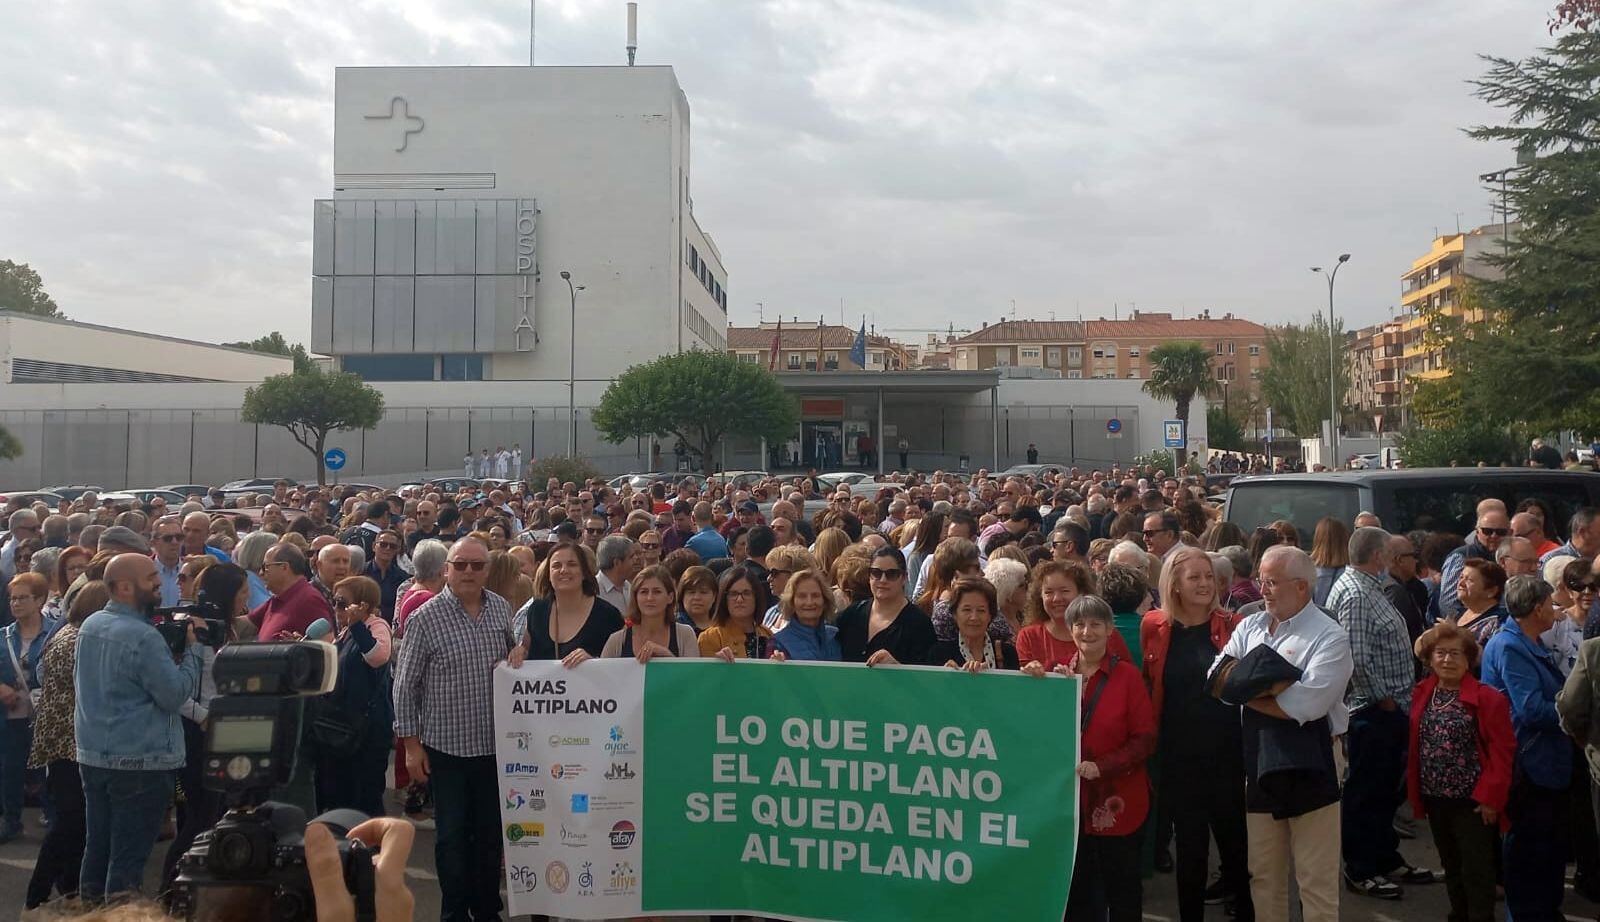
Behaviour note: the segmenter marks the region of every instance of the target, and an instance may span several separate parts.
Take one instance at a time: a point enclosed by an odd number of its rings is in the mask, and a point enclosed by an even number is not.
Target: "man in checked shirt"
[[[441,922],[486,922],[500,919],[500,837],[492,705],[492,672],[513,644],[510,606],[504,598],[485,589],[489,549],[476,538],[461,538],[450,547],[445,589],[410,615],[394,678],[395,732],[404,745],[407,770],[413,780],[431,781],[437,830],[436,865],[441,893]]]
[[[1382,899],[1398,899],[1402,895],[1401,884],[1429,884],[1443,879],[1432,870],[1410,866],[1399,853],[1399,838],[1393,826],[1394,814],[1404,799],[1404,777],[1414,674],[1412,643],[1404,620],[1383,592],[1382,579],[1390,564],[1389,533],[1377,527],[1361,527],[1354,530],[1348,545],[1350,563],[1336,581],[1327,598],[1327,611],[1348,633],[1354,669],[1347,698],[1350,715],[1347,737],[1348,773],[1342,804],[1342,843],[1346,885],[1356,892]]]

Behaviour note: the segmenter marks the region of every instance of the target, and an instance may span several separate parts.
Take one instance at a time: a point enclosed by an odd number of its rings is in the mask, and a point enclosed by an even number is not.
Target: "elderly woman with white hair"
[[[1029,573],[1026,564],[1011,559],[995,557],[990,559],[984,571],[984,577],[995,587],[998,605],[998,615],[1006,619],[1014,629],[1013,635],[1025,626],[1028,597],[1028,585]]]
[[[252,610],[273,598],[261,574],[266,552],[277,543],[279,537],[269,532],[257,531],[244,536],[233,551],[234,562],[246,571],[249,590],[248,608]]]

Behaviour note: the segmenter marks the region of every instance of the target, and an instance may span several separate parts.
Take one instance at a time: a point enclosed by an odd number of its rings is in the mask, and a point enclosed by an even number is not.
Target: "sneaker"
[[[1386,877],[1381,875],[1359,880],[1353,878],[1346,872],[1343,876],[1347,888],[1352,891],[1370,897],[1387,900],[1397,900],[1402,898],[1403,892],[1401,888]]]
[[[1232,893],[1220,876],[1209,884],[1204,892],[1204,904],[1209,905],[1216,905],[1223,904],[1231,899]]]
[[[1405,884],[1430,884],[1443,882],[1444,876],[1442,872],[1424,868],[1403,865],[1393,871],[1390,876]]]
[[[1400,839],[1413,840],[1417,838],[1415,821],[1407,818],[1396,816],[1392,824],[1394,831]]]

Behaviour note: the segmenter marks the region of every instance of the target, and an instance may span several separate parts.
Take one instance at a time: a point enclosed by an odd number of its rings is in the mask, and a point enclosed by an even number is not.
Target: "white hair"
[[[1310,555],[1298,547],[1290,545],[1274,545],[1262,556],[1261,567],[1263,571],[1270,562],[1282,561],[1288,578],[1306,581],[1309,587],[1314,585],[1317,577],[1317,568]]]
[[[1123,540],[1115,545],[1108,554],[1107,562],[1132,566],[1145,571],[1148,567],[1148,559],[1145,551],[1132,541]]]
[[[989,561],[985,569],[984,576],[996,589],[997,598],[1003,601],[1028,581],[1028,567],[1019,561],[1002,558],[996,558]]]

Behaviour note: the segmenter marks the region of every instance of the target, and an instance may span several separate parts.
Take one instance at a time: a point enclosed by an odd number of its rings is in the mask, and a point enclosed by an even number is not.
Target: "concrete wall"
[[[4,365],[0,380],[10,381],[11,362],[19,358],[125,371],[180,376],[213,381],[258,381],[267,376],[293,371],[291,359],[201,343],[122,331],[101,326],[29,317],[9,312],[0,313],[0,360]]]
[[[111,488],[156,486],[177,482],[219,483],[246,477],[279,475],[315,481],[317,467],[311,455],[280,428],[241,423],[238,412],[247,384],[135,384],[110,386],[72,385],[11,385],[0,389],[0,422],[24,443],[23,457],[0,463],[0,489],[29,489],[50,484],[91,483]],[[1171,415],[1170,407],[1143,394],[1137,381],[1001,378],[998,394],[998,426],[988,390],[964,394],[886,394],[882,423],[895,431],[879,440],[888,470],[898,466],[896,446],[902,434],[910,443],[910,464],[918,469],[955,468],[966,454],[971,469],[1023,463],[1029,442],[1037,444],[1041,460],[1097,465],[1125,462],[1162,445],[1162,421]],[[566,453],[567,391],[564,382],[394,382],[375,385],[385,395],[386,415],[376,430],[333,435],[328,446],[343,448],[349,458],[342,479],[395,482],[427,472],[440,474],[459,470],[465,452],[521,444],[526,458]],[[650,469],[649,445],[641,440],[614,446],[599,439],[589,419],[607,384],[579,381],[577,391],[577,449],[610,473]],[[729,470],[767,467],[758,440],[734,440],[716,460]],[[846,395],[845,420],[865,422],[875,437],[880,431],[876,393]],[[1204,406],[1196,401],[1190,420],[1191,448],[1205,454]],[[1109,438],[1105,422],[1114,416],[1124,424],[1122,438]],[[669,444],[662,463],[674,466]]]

